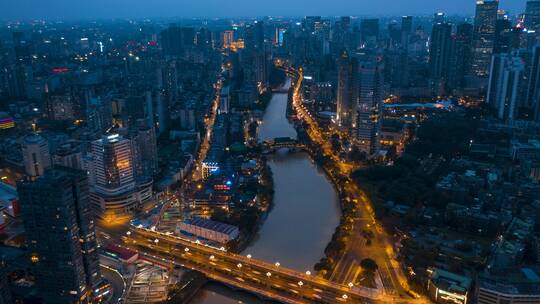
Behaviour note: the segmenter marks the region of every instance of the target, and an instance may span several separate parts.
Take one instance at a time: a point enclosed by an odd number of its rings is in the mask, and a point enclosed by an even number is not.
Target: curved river
[[[279,261],[282,266],[302,271],[312,270],[313,266],[324,254],[324,248],[330,240],[335,228],[338,224],[340,212],[336,193],[331,184],[306,153],[289,153],[285,150],[281,150],[267,159],[273,173],[274,185],[274,205],[253,243],[242,253],[249,254],[256,258],[270,262]],[[287,94],[283,93],[275,93],[265,113],[259,132],[259,141],[279,137],[289,137],[296,138],[296,131],[286,118]],[[262,303],[267,303],[248,293],[233,290],[216,283],[210,283],[198,293],[190,303],[195,304]],[[291,86],[289,80],[285,88]]]

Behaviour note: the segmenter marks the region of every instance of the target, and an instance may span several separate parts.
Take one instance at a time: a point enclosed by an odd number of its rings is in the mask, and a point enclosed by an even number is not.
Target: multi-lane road
[[[142,228],[133,228],[125,236],[125,246],[139,251],[147,258],[166,266],[180,266],[195,269],[206,274],[210,278],[237,287],[286,303],[335,303],[339,302],[360,303],[388,303],[390,299],[386,299],[383,294],[370,289],[333,282],[317,276],[292,270],[278,264],[272,264],[258,260],[254,257],[240,255],[228,252],[223,248],[215,248],[170,235]]]

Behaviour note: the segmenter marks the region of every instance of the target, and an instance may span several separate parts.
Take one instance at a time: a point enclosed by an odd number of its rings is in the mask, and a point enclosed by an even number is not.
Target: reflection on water
[[[272,263],[279,261],[283,267],[292,268],[301,271],[312,269],[314,264],[324,255],[324,249],[339,222],[339,212],[336,194],[332,186],[321,171],[316,167],[306,153],[289,153],[285,150],[281,150],[268,158],[268,163],[272,170],[274,181],[274,205],[252,245],[245,250],[244,254],[252,254],[254,258],[261,259]],[[259,137],[261,141],[278,137],[289,137],[296,138],[296,131],[286,118],[287,94],[280,93],[274,95],[268,107],[259,130]],[[256,297],[241,291],[236,291],[212,282],[199,292],[191,303],[196,304],[266,303]],[[290,79],[286,85],[290,86]]]

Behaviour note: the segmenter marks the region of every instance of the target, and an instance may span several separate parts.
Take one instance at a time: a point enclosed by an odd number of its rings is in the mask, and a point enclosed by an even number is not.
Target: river
[[[312,270],[314,265],[324,254],[324,248],[330,240],[335,228],[338,224],[340,214],[336,192],[321,170],[320,171],[305,152],[289,153],[285,149],[268,158],[268,163],[273,173],[274,185],[274,205],[253,243],[242,253],[250,254],[255,258],[274,263],[279,261],[282,267],[286,267],[301,271]],[[275,92],[265,113],[259,132],[259,141],[279,137],[296,137],[296,131],[286,118],[287,94]],[[197,293],[191,304],[267,303],[250,294],[230,289],[217,283],[210,283]],[[285,86],[290,87],[290,79]]]

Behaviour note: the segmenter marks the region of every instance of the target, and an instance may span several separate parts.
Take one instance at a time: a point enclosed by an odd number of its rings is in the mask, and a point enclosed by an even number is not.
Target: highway
[[[334,303],[338,302],[361,303],[388,303],[392,299],[385,299],[382,294],[357,286],[350,286],[330,281],[317,276],[292,270],[277,264],[273,264],[261,261],[249,256],[244,256],[228,252],[224,248],[218,249],[170,235],[142,228],[133,228],[125,235],[125,246],[138,251],[149,259],[153,259],[164,266],[180,266],[194,269],[205,274],[210,278],[226,284],[241,288],[286,303]]]

